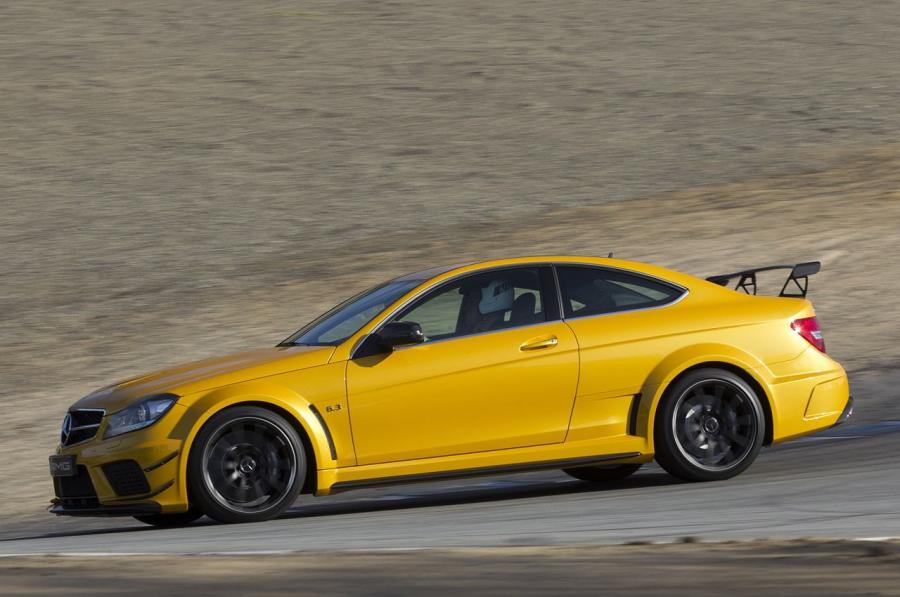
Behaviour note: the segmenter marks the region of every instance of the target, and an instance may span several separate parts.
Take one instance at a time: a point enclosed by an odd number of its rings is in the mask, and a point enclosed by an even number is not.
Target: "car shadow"
[[[505,478],[496,478],[496,484],[476,484],[470,487],[456,486],[449,490],[432,490],[425,493],[408,493],[412,485],[396,486],[393,493],[357,498],[351,501],[341,501],[305,504],[301,506],[294,506],[278,519],[306,518],[454,505],[461,505],[584,493],[609,493],[628,489],[674,485],[682,482],[662,472],[636,475],[623,481],[594,483],[575,480],[561,481],[505,482]]]
[[[427,487],[424,483],[391,487],[388,493],[382,488],[373,495],[365,495],[348,499],[341,494],[333,500],[323,499],[321,503],[304,503],[296,505],[280,516],[277,520],[322,517],[409,509],[506,501],[585,493],[604,494],[632,489],[667,486],[684,483],[664,473],[656,471],[638,474],[622,481],[598,483],[570,480],[561,481],[557,479],[523,480],[513,477],[496,477],[490,482],[475,483],[471,486],[455,485],[449,488],[429,487],[427,491],[418,492],[412,487]],[[179,527],[162,528],[130,525],[16,536],[11,538],[0,539],[0,544],[14,541],[127,533],[170,531]],[[214,521],[204,518],[181,528],[219,525]]]

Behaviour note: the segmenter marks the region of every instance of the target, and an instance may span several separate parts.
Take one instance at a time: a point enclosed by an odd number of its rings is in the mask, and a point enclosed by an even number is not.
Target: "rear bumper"
[[[831,427],[836,427],[844,423],[852,417],[854,410],[854,400],[851,395],[848,399],[845,407],[838,419]]]
[[[777,443],[826,429],[847,420],[852,415],[852,401],[846,373],[840,365],[811,346],[800,358],[769,367],[767,383],[773,418],[773,442]]]

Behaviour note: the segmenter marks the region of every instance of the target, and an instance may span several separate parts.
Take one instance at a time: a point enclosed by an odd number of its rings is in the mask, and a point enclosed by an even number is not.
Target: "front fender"
[[[173,431],[178,437],[184,438],[184,446],[179,457],[179,487],[180,497],[187,503],[187,474],[188,462],[195,438],[206,422],[216,414],[230,407],[251,403],[263,406],[267,405],[288,414],[302,429],[309,440],[313,452],[311,465],[315,470],[336,467],[338,462],[332,457],[328,437],[323,427],[310,408],[311,404],[306,398],[287,388],[278,384],[263,380],[237,384],[216,389],[203,394],[183,397],[180,402],[186,406],[186,411]]]

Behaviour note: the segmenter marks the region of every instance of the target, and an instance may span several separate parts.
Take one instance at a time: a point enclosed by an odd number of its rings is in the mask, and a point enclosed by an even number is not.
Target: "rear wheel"
[[[693,371],[679,380],[667,391],[657,412],[654,435],[657,461],[670,474],[689,481],[703,481],[722,480],[735,476],[750,466],[760,451],[765,437],[765,418],[760,399],[755,392],[742,378],[726,370],[709,368]]]
[[[291,506],[302,489],[306,473],[306,458],[301,440],[292,426],[282,416],[259,407],[235,407],[214,415],[197,436],[189,461],[189,485],[192,498],[207,516],[221,522],[231,523],[264,521],[276,517]]]
[[[641,468],[642,464],[623,464],[621,465],[614,465],[582,467],[563,469],[564,472],[573,477],[584,481],[595,482],[608,482],[621,480],[630,476]]]
[[[204,513],[195,508],[191,508],[189,511],[182,513],[145,515],[135,516],[134,518],[139,521],[149,525],[161,527],[174,527],[188,525],[203,516]]]

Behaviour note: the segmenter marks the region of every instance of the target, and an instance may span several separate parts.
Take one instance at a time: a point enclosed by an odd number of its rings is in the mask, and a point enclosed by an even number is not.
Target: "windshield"
[[[422,280],[395,280],[375,287],[355,296],[340,304],[316,319],[284,341],[280,345],[327,345],[336,346],[354,334],[391,304],[412,289],[419,285]]]

